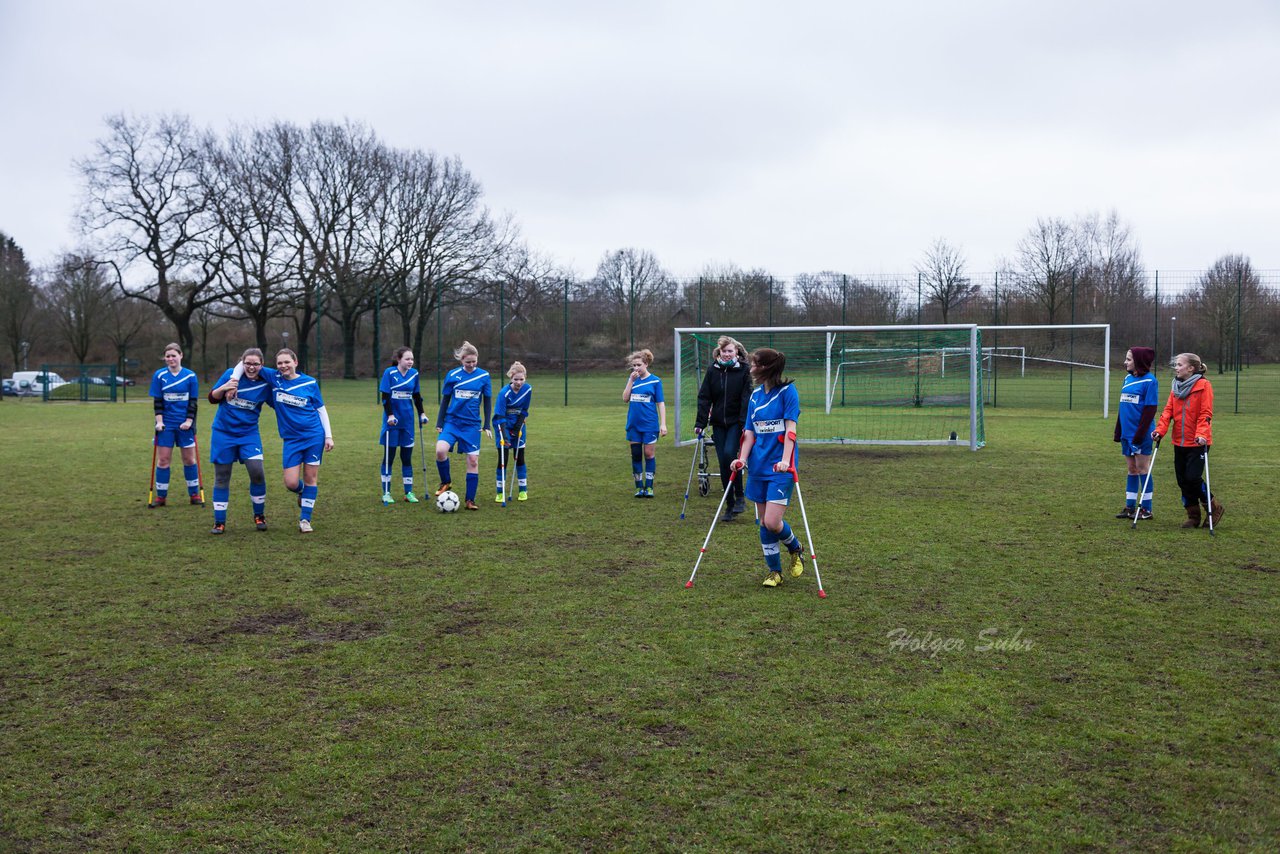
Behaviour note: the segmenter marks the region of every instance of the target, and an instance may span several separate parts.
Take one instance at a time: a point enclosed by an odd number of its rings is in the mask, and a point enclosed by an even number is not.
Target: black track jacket
[[[712,426],[723,428],[742,424],[745,420],[752,391],[752,385],[749,370],[745,364],[739,362],[732,367],[726,368],[716,363],[709,367],[698,392],[697,413],[694,427],[705,428],[709,421]]]

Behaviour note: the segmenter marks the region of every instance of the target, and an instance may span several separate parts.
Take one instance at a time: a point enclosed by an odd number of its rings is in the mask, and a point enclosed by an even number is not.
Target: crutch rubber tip
[[[692,580],[691,580],[686,583],[685,588],[687,589],[691,588],[695,585],[694,584]]]
[[[819,590],[819,597],[825,599],[827,594],[826,594],[825,590]]]

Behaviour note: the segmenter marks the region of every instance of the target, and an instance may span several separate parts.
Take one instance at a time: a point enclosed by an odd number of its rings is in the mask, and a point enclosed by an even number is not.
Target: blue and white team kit
[[[287,469],[304,464],[317,466],[321,465],[324,451],[325,432],[317,410],[325,406],[317,381],[308,375],[298,374],[292,379],[285,379],[277,370],[263,367],[260,374],[272,385],[271,398],[267,401],[276,412],[278,433],[283,441],[282,468]]]
[[[469,373],[462,366],[448,372],[441,393],[443,398],[449,398],[448,406],[440,418],[441,428],[438,439],[461,452],[470,455],[480,453],[481,408],[484,398],[492,398],[490,374],[479,366]]]
[[[799,396],[792,382],[767,391],[762,387],[756,388],[750,398],[744,432],[753,432],[755,439],[747,463],[748,476],[744,489],[745,499],[758,503],[770,502],[788,504],[795,480],[792,472],[774,472],[774,465],[782,461],[787,421],[798,421],[800,414]],[[792,467],[798,466],[798,447],[793,446]]]
[[[504,432],[509,447],[517,449],[525,447],[527,425],[526,421],[531,403],[532,386],[526,382],[517,393],[509,384],[504,386],[498,394],[493,417],[495,447],[501,448]],[[518,436],[514,431],[519,427]]]
[[[198,378],[191,369],[184,367],[175,374],[166,367],[155,371],[151,381],[149,395],[162,402],[162,414],[164,429],[158,432],[155,438],[156,446],[188,448],[195,444],[195,425],[186,430],[181,430],[180,425],[187,420],[190,401],[198,400],[199,392]]]
[[[656,443],[659,437],[660,420],[658,414],[657,405],[664,402],[662,382],[658,376],[651,374],[632,383],[626,426],[627,442],[647,445]]]
[[[240,378],[235,398],[223,398],[218,407],[212,423],[210,461],[215,464],[227,464],[264,459],[259,426],[260,414],[263,404],[268,402],[272,386],[260,373],[258,379],[250,379],[247,375]],[[234,369],[226,369],[212,388],[217,389],[229,381]]]
[[[1153,441],[1150,435],[1150,430],[1144,430],[1145,435],[1141,436],[1136,444],[1132,440],[1141,422],[1144,408],[1148,406],[1158,407],[1160,403],[1158,389],[1158,381],[1154,374],[1148,372],[1140,376],[1129,375],[1125,378],[1120,397],[1120,404],[1118,413],[1121,439],[1121,451],[1124,456],[1139,454],[1151,455],[1153,448]]]
[[[384,372],[379,383],[379,392],[389,395],[390,413],[398,423],[389,426],[386,412],[384,412],[379,440],[380,444],[395,447],[414,447],[416,418],[414,399],[415,394],[420,395],[420,383],[418,370],[412,368],[402,374],[397,366],[390,366]]]

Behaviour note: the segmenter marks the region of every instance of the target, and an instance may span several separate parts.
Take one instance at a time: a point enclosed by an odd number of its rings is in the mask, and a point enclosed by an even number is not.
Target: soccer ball
[[[436,497],[436,507],[441,512],[454,512],[460,507],[460,499],[456,492],[449,490]]]

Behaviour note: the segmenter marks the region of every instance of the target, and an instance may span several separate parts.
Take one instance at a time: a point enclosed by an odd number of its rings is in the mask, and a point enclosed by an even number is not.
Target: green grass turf
[[[0,523],[5,533],[0,569],[0,850],[818,850],[960,848],[1267,849],[1280,833],[1279,591],[1274,509],[1280,496],[1274,422],[1252,415],[1218,417],[1211,473],[1228,510],[1218,535],[1180,529],[1169,454],[1157,458],[1156,519],[1134,530],[1112,516],[1122,502],[1123,463],[1101,416],[988,409],[986,449],[817,448],[804,451],[804,492],[828,599],[818,599],[812,573],[768,591],[750,518],[717,528],[692,590],[684,588],[717,501],[692,495],[686,521],[677,521],[690,455],[661,443],[657,500],[633,500],[621,405],[562,408],[545,399],[530,418],[531,501],[502,508],[492,503],[492,452],[482,455],[482,512],[440,515],[426,505],[379,506],[377,411],[369,383],[325,382],[338,446],[324,461],[313,536],[297,534],[294,501],[279,488],[273,417],[265,413],[271,531],[252,530],[244,470],[235,472],[228,534],[210,538],[211,509],[144,509],[150,458],[148,404],[0,404]],[[990,629],[1013,648],[979,650]],[[900,629],[924,648],[894,647]]]

